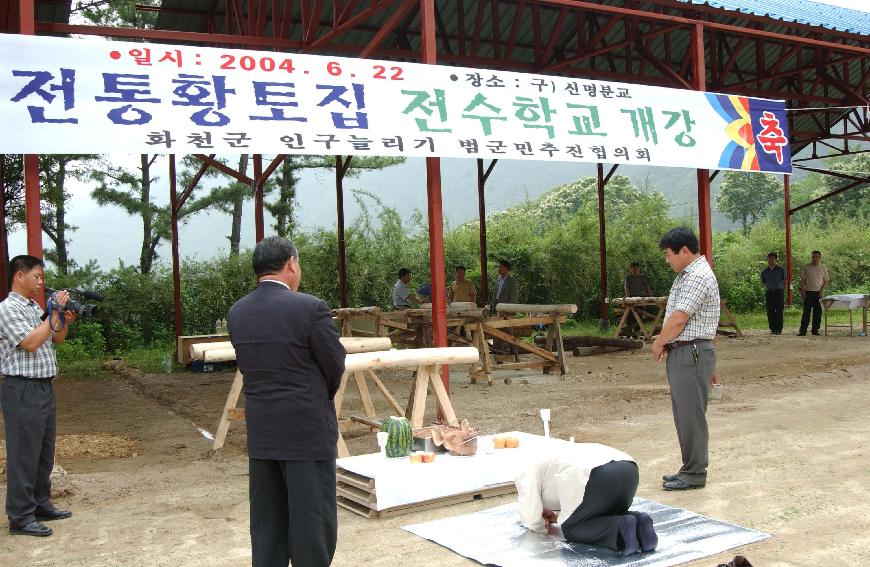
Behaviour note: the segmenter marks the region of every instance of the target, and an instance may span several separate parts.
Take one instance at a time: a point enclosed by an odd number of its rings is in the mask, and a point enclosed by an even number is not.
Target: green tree
[[[65,274],[73,263],[68,254],[68,234],[78,228],[66,222],[67,205],[70,195],[67,185],[68,179],[84,180],[88,178],[93,165],[98,163],[100,156],[84,154],[54,154],[52,155],[40,155],[39,160],[41,183],[41,223],[43,232],[47,235],[54,245],[54,249],[44,249],[44,256],[56,265],[60,273]]]
[[[744,234],[748,233],[749,228],[763,217],[769,205],[777,199],[782,193],[782,183],[778,178],[770,174],[750,173],[728,171],[724,173],[723,179],[716,200],[717,209],[724,214],[734,222],[740,222]]]

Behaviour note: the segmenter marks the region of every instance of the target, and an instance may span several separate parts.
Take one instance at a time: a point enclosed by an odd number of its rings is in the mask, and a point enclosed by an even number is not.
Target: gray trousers
[[[5,376],[0,395],[5,428],[7,471],[7,486],[6,511],[11,527],[23,527],[35,520],[37,510],[50,510],[51,474],[54,462],[56,425],[56,399],[52,380],[39,380]]]
[[[716,360],[715,349],[711,341],[699,341],[696,345],[698,357],[696,361],[693,352],[693,346],[689,345],[682,346],[668,352],[666,362],[666,370],[671,394],[673,414],[682,456],[682,466],[677,475],[680,479],[697,484],[705,484],[709,458],[708,447],[708,427],[705,415],[708,403],[708,388],[715,369]]]

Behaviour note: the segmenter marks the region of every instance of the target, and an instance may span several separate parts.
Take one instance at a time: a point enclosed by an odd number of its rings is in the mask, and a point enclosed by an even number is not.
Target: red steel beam
[[[599,265],[600,275],[599,284],[600,288],[599,293],[600,311],[599,328],[603,329],[608,320],[607,293],[606,252],[606,235],[604,201],[604,192],[605,182],[603,164],[599,162],[596,164],[597,178],[598,215],[599,229]]]
[[[484,172],[483,159],[477,159],[478,187],[479,240],[480,248],[481,292],[481,299],[480,304],[485,306],[488,302],[488,275],[486,218],[485,193],[485,185],[498,160],[494,159]]]
[[[259,184],[264,184],[272,174],[283,161],[285,156],[282,154],[275,157],[264,171],[259,179]]]
[[[24,154],[23,159],[23,169],[25,188],[25,212],[28,254],[39,258],[43,258],[42,232],[40,202],[39,158],[36,154]],[[34,0],[18,0],[19,28],[19,33],[26,35],[33,35],[35,31],[35,15]],[[40,305],[44,305],[44,298],[39,298]]]
[[[175,154],[169,154],[170,213],[171,235],[171,244],[173,287],[174,314],[175,334],[176,338],[184,334],[183,327],[183,319],[181,297],[178,220],[178,209],[176,167]]]
[[[698,195],[698,216],[700,251],[706,258],[709,264],[713,267],[712,248],[712,222],[709,169],[697,169]],[[704,25],[699,23],[693,29],[691,48],[693,86],[697,90],[702,91],[706,90],[705,51],[704,40]]]
[[[582,61],[608,53],[620,48],[624,47],[629,44],[632,40],[624,40],[603,46],[597,49],[591,49],[585,52],[553,64],[542,69],[541,72],[547,73],[558,72],[563,72],[561,69]],[[663,34],[667,34],[671,32],[682,28],[682,26],[669,26],[651,31],[638,37],[639,41],[653,38]],[[593,43],[591,41],[586,45],[593,48],[598,42]],[[592,39],[594,40],[600,34],[598,34]]]
[[[515,47],[518,33],[524,12],[527,5],[527,0],[520,0],[516,6],[512,26],[504,56],[505,59],[510,59],[511,56]]]
[[[690,26],[703,24],[705,28],[734,34],[754,37],[758,36],[782,41],[788,44],[801,44],[816,47],[823,47],[837,51],[845,51],[870,55],[870,47],[862,47],[849,45],[800,36],[765,31],[698,19],[675,16],[613,6],[573,0],[540,0],[540,4],[556,6],[567,6],[582,10],[618,15],[624,17],[631,17],[643,20],[665,21]]]
[[[791,239],[791,220],[790,197],[790,175],[783,175],[784,191],[784,209],[785,231],[786,277],[786,281],[787,299],[788,305],[792,305],[793,300],[792,293],[792,281],[793,277],[792,266]]]
[[[160,41],[168,41],[201,44],[221,44],[241,46],[253,46],[271,48],[282,48],[290,50],[297,50],[302,48],[302,43],[294,40],[224,34],[214,34],[195,32],[183,32],[164,30],[153,30],[100,26],[74,25],[69,24],[41,22],[36,25],[36,30],[43,34],[54,35],[77,34],[82,35],[142,39]]]
[[[550,31],[550,38],[545,47],[544,48],[539,64],[546,64],[552,55],[556,44],[569,13],[567,9],[564,8],[560,10],[558,18],[554,25]]]
[[[693,85],[684,78],[679,75],[663,62],[645,46],[642,42],[638,41],[635,45],[635,49],[654,67],[667,77],[679,88],[692,89]]]
[[[203,162],[195,175],[177,200],[177,207],[176,212],[180,212],[181,207],[183,207],[186,201],[195,189],[203,176],[209,167],[208,163]],[[210,158],[214,158],[216,154],[211,154]]]
[[[337,26],[330,32],[325,34],[303,47],[303,51],[311,51],[329,44],[332,40],[356,27],[370,18],[374,15],[394,4],[398,0],[382,0],[382,1],[369,7],[358,14]]]
[[[208,156],[201,154],[192,154],[198,159],[231,177],[242,183],[249,185],[253,185],[253,180],[249,177],[226,165]]]
[[[8,237],[6,227],[5,172],[4,169],[5,159],[0,155],[0,300],[5,299],[8,294],[8,265],[9,261],[8,250]]]
[[[352,156],[347,156],[346,160],[339,155],[335,156],[336,164],[336,196],[337,218],[338,257],[339,279],[339,293],[340,307],[344,308],[348,307],[347,290],[346,250],[345,227],[343,187],[343,180],[352,160]]]
[[[265,236],[264,205],[264,184],[259,180],[263,177],[262,160],[262,154],[253,154],[253,160],[254,180],[251,184],[254,192],[255,218],[255,238],[257,243],[261,242]]]
[[[375,35],[366,47],[358,53],[360,58],[369,58],[372,54],[381,44],[384,40],[395,28],[402,20],[417,4],[417,0],[401,0],[401,4],[397,8]]]
[[[446,289],[441,182],[440,159],[435,157],[426,157],[427,173],[427,206],[429,229],[430,266],[432,301],[433,340],[434,347],[447,347],[446,306]],[[435,20],[435,0],[420,0],[420,19],[422,43],[422,59],[425,64],[437,64]],[[441,378],[449,395],[450,389],[449,366],[442,365]]]

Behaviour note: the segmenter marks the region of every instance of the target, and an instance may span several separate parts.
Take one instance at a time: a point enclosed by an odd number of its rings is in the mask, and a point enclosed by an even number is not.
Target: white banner
[[[0,34],[0,153],[199,153],[336,154],[611,162],[646,165],[787,172],[791,170],[784,102],[637,85],[489,70],[274,52]]]

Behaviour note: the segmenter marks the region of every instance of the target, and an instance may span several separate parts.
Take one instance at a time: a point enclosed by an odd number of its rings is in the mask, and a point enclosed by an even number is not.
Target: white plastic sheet
[[[549,536],[525,529],[520,523],[517,503],[513,503],[474,513],[406,526],[402,529],[446,547],[459,554],[483,564],[507,567],[599,567],[615,565],[629,565],[633,567],[665,567],[720,553],[729,549],[767,539],[769,534],[702,516],[686,510],[670,507],[654,501],[636,498],[631,509],[646,512],[652,516],[659,539],[657,551],[622,558],[613,550],[581,544],[565,542],[558,528],[552,528]]]

